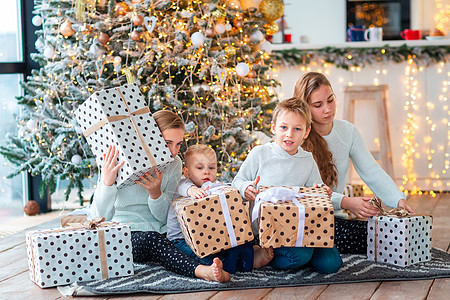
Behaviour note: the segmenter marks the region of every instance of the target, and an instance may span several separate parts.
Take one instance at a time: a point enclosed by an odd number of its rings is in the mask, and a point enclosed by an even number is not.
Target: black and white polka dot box
[[[431,242],[432,216],[420,215],[418,216],[410,216],[402,217],[384,216],[372,217],[368,219],[368,242],[367,255],[369,260],[405,267],[414,264],[431,260]]]
[[[88,281],[134,275],[130,229],[127,225],[115,224],[106,225],[96,229],[74,229],[66,227],[26,232],[26,244],[28,259],[30,279],[42,288],[55,286],[66,285],[76,282]]]
[[[76,120],[88,142],[99,166],[103,164],[103,154],[107,152],[110,145],[114,145],[119,151],[118,162],[125,161],[123,167],[119,170],[116,184],[118,188],[134,184],[139,177],[157,167],[161,172],[173,158],[149,109],[140,90],[136,84],[128,84],[123,86],[99,91],[91,95],[84,103],[80,105],[74,113]]]

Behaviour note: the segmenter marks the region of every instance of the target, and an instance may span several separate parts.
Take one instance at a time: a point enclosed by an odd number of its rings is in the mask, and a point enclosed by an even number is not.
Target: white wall
[[[290,29],[289,30],[292,34],[292,43],[299,43],[301,34],[309,37],[311,43],[317,44],[336,43],[340,43],[346,41],[346,0],[284,0],[285,6],[284,15]]]

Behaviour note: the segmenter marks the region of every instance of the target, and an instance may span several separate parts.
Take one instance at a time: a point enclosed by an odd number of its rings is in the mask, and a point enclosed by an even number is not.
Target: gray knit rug
[[[292,271],[282,271],[267,267],[255,270],[250,273],[237,273],[232,275],[231,281],[224,283],[211,282],[199,279],[181,276],[169,271],[156,264],[134,264],[135,275],[127,277],[76,283],[71,285],[58,288],[63,295],[80,296],[106,295],[140,293],[148,293],[163,294],[208,291],[214,290],[218,291],[240,289],[286,287],[293,286],[344,283],[352,283],[370,281],[399,281],[429,279],[445,277],[450,277],[450,254],[434,247],[431,251],[433,260],[404,268],[381,263],[375,263],[367,260],[365,255],[352,255],[346,254],[342,255],[344,265],[337,273],[325,275],[314,272],[309,268]]]

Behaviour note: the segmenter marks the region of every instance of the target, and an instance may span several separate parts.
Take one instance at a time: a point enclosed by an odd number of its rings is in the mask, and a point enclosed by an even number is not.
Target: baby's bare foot
[[[212,265],[208,266],[204,265],[199,265],[195,270],[195,275],[196,277],[210,281],[226,282],[230,280],[230,274],[224,270],[223,269],[223,265],[222,261],[218,258],[216,257],[213,261]]]
[[[256,268],[260,268],[266,265],[273,259],[274,255],[273,249],[272,247],[268,248],[262,248],[257,245],[253,245],[254,251],[254,258],[253,267]]]

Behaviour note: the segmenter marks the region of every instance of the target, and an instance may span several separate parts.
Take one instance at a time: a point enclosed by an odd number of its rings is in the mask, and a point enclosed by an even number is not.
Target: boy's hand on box
[[[331,198],[333,192],[331,188],[324,184],[319,184],[321,185],[314,183],[313,186],[315,188],[325,188],[327,193],[328,197]]]
[[[108,150],[106,154],[103,154],[103,183],[107,186],[112,186],[116,180],[117,178],[118,170],[123,166],[124,162],[125,161],[123,161],[116,165],[116,161],[119,154],[119,151],[114,148],[116,147],[110,145]]]
[[[203,198],[208,196],[207,192],[205,191],[210,188],[208,187],[205,189],[200,188],[194,185],[192,185],[188,190],[187,192],[188,196],[192,198],[197,199]]]
[[[163,174],[163,172],[159,172],[155,167],[155,175],[154,177],[147,173],[146,172],[144,176],[140,176],[140,181],[134,181],[138,184],[139,184],[145,188],[149,194],[152,199],[158,199],[161,195],[162,194],[161,190],[161,186]]]
[[[344,197],[342,200],[341,204],[341,208],[350,210],[357,218],[366,218],[374,216],[378,214],[378,210],[369,203],[367,202],[372,198],[362,197]]]
[[[257,177],[253,183],[253,184],[248,186],[245,191],[244,193],[244,197],[248,200],[250,201],[254,201],[256,197],[257,194],[259,193],[257,189],[256,188],[260,180],[260,176],[257,176]]]

